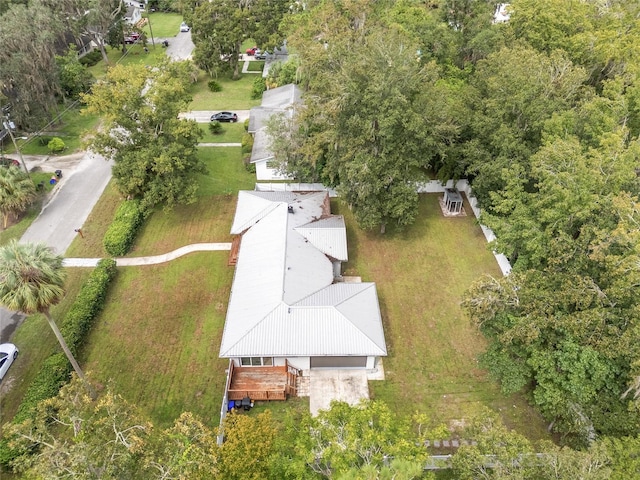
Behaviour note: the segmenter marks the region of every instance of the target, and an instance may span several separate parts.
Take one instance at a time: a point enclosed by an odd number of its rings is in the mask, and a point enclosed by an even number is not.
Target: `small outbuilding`
[[[444,194],[444,202],[448,213],[453,214],[457,214],[461,213],[463,205],[463,200],[462,196],[458,190],[454,188],[446,188]]]

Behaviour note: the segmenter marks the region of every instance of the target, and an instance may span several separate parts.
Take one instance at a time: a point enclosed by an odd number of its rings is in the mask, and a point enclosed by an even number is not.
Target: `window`
[[[241,357],[241,366],[273,366],[273,357]]]

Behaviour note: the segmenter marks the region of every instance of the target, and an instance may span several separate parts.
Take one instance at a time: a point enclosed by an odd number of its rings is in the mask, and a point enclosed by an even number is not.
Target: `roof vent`
[[[294,214],[294,209],[292,205],[288,205],[288,213]]]

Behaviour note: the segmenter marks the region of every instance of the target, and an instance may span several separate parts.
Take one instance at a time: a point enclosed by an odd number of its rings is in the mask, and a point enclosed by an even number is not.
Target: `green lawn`
[[[262,72],[264,68],[264,61],[250,61],[247,69],[248,71],[257,72]]]
[[[33,136],[29,137],[25,140],[17,140],[18,147],[23,155],[54,155],[49,152],[47,144],[50,139],[55,136],[61,138],[65,144],[65,150],[56,155],[65,155],[81,151],[82,142],[86,134],[94,130],[99,122],[99,117],[92,115],[79,115],[80,108],[76,107],[69,110],[64,113],[57,122],[47,127],[41,137],[37,136]],[[5,151],[11,153],[16,151],[12,144],[7,144]]]
[[[183,410],[198,414],[209,425],[215,427],[218,422],[228,360],[219,359],[218,354],[233,270],[227,264],[228,252],[206,252],[191,254],[164,265],[120,269],[99,322],[90,335],[82,362],[98,383],[113,382],[116,391],[147,414],[158,428],[166,428]]]
[[[206,73],[201,72],[198,82],[194,85],[192,90],[193,100],[189,106],[189,110],[247,110],[260,104],[261,100],[255,100],[250,98],[250,94],[254,79],[256,78],[256,74],[243,74],[239,80],[232,80],[227,77],[219,77],[215,79],[222,87],[222,91],[218,92],[211,92],[208,87],[208,83],[211,79]]]
[[[204,135],[200,142],[205,143],[240,143],[245,132],[244,124],[241,122],[236,123],[221,123],[223,130],[221,134],[212,134],[209,129],[209,124],[198,124]]]
[[[154,38],[159,38],[174,37],[179,34],[180,26],[183,20],[182,15],[175,13],[151,12],[143,13],[143,18],[148,18],[149,20],[142,30],[151,42],[151,32],[149,26],[150,25]]]
[[[445,218],[441,214],[436,195],[422,195],[420,203],[420,213],[415,224],[401,233],[391,231],[384,235],[357,229],[348,209],[340,202],[335,202],[334,211],[346,215],[349,249],[349,261],[343,270],[348,275],[360,275],[364,281],[375,281],[377,285],[389,355],[383,362],[386,381],[370,381],[370,390],[373,397],[387,402],[394,411],[410,414],[414,410],[428,413],[435,423],[462,420],[477,411],[481,405],[489,406],[500,413],[506,424],[533,439],[548,438],[544,423],[520,396],[503,397],[498,387],[477,364],[476,358],[486,345],[484,339],[466,316],[459,305],[463,293],[480,274],[502,276],[473,215],[462,218]]]

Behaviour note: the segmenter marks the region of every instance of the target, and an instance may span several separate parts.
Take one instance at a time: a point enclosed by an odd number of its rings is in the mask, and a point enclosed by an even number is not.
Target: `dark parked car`
[[[140,33],[136,32],[132,32],[126,36],[125,35],[124,40],[126,44],[133,44],[140,39]]]
[[[9,157],[0,157],[0,166],[7,167],[13,166],[20,167],[20,162],[16,160],[8,158]]]
[[[236,113],[223,111],[215,114],[211,116],[211,121],[226,122],[236,122],[238,121],[238,117]]]

